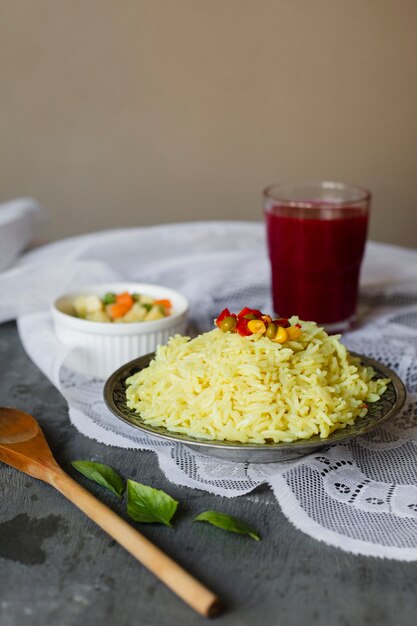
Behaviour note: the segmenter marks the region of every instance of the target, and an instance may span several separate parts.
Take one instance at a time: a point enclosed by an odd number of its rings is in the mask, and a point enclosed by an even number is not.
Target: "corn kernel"
[[[265,323],[261,320],[250,320],[247,325],[249,330],[253,333],[256,334],[261,333],[261,334],[265,333],[266,329]]]
[[[285,342],[288,338],[287,329],[283,327],[278,327],[278,330],[276,335],[273,341],[281,344]]]
[[[300,335],[301,333],[301,329],[295,326],[290,326],[292,327],[288,327],[286,330],[288,336],[288,340],[293,340],[297,339]]]

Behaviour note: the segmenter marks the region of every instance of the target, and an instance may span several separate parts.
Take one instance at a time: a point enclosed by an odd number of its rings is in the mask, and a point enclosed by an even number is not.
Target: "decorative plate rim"
[[[172,432],[163,427],[153,427],[140,421],[140,416],[126,407],[124,411],[115,399],[115,390],[130,376],[147,366],[156,353],[150,353],[137,358],[123,365],[110,375],[105,384],[103,392],[105,404],[114,415],[124,422],[148,435],[172,442],[190,446],[197,446],[209,449],[259,451],[289,451],[306,450],[344,442],[373,430],[395,416],[403,408],[407,395],[405,385],[394,371],[381,363],[369,357],[350,351],[351,355],[360,359],[363,365],[371,366],[380,377],[386,377],[392,379],[386,391],[379,401],[372,403],[366,416],[357,419],[354,424],[335,431],[325,439],[315,435],[307,439],[302,439],[291,442],[274,442],[261,444],[202,439]],[[386,411],[382,410],[385,403],[388,407]],[[381,415],[374,417],[378,410]]]

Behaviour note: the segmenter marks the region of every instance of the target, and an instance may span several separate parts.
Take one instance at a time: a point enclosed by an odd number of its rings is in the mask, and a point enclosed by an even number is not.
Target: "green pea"
[[[104,305],[113,304],[115,301],[116,303],[116,294],[114,293],[108,292],[103,296],[102,301]]]
[[[256,315],[252,313],[247,313],[249,314],[244,315],[244,319],[249,320],[253,320],[257,319],[257,317]]]
[[[231,316],[226,316],[220,323],[220,327],[223,332],[232,331],[236,328],[237,322],[235,317]]]
[[[277,325],[273,323],[270,323],[267,327],[265,335],[271,340],[275,338],[277,331]]]

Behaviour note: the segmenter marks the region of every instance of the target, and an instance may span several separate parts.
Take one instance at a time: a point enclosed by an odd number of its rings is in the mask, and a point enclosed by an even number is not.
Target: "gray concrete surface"
[[[407,626],[416,624],[417,601],[416,594],[417,563],[407,563],[354,556],[320,543],[299,532],[287,521],[267,487],[237,499],[228,499],[173,485],[164,478],[153,453],[118,450],[87,439],[70,425],[64,400],[25,355],[13,323],[0,325],[0,404],[26,410],[39,420],[58,462],[83,485],[124,517],[124,504],[71,469],[70,462],[75,459],[92,459],[111,465],[124,475],[165,490],[182,503],[174,528],[137,524],[143,533],[217,592],[226,603],[227,611],[213,622],[219,626],[280,626],[349,625]],[[49,486],[0,464],[0,626],[137,626],[186,626],[206,623],[72,505]],[[214,507],[244,518],[258,528],[264,538],[261,543],[221,531],[205,524],[191,524],[196,513]]]

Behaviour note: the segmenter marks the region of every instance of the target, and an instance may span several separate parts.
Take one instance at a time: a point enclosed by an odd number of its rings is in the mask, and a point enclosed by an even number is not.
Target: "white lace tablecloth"
[[[226,305],[234,311],[245,305],[270,311],[269,268],[266,253],[263,224],[254,222],[198,222],[98,233],[56,242],[25,255],[13,269],[0,275],[0,322],[17,316],[20,336],[27,353],[60,391],[68,401],[70,419],[80,432],[107,445],[154,451],[157,455],[161,469],[171,482],[231,497],[248,493],[263,483],[269,484],[284,513],[295,526],[312,537],[354,553],[411,561],[417,559],[417,251],[373,243],[368,244],[361,282],[360,327],[343,338],[349,348],[377,359],[394,369],[405,382],[409,394],[405,408],[397,418],[368,435],[293,462],[259,465],[228,463],[197,454],[183,446],[148,437],[118,420],[106,408],[102,399],[103,380],[85,378],[69,370],[64,364],[68,349],[59,344],[53,334],[48,306],[54,296],[85,283],[122,279],[162,284],[180,290],[191,302],[190,321],[193,333],[211,329],[213,319]]]

